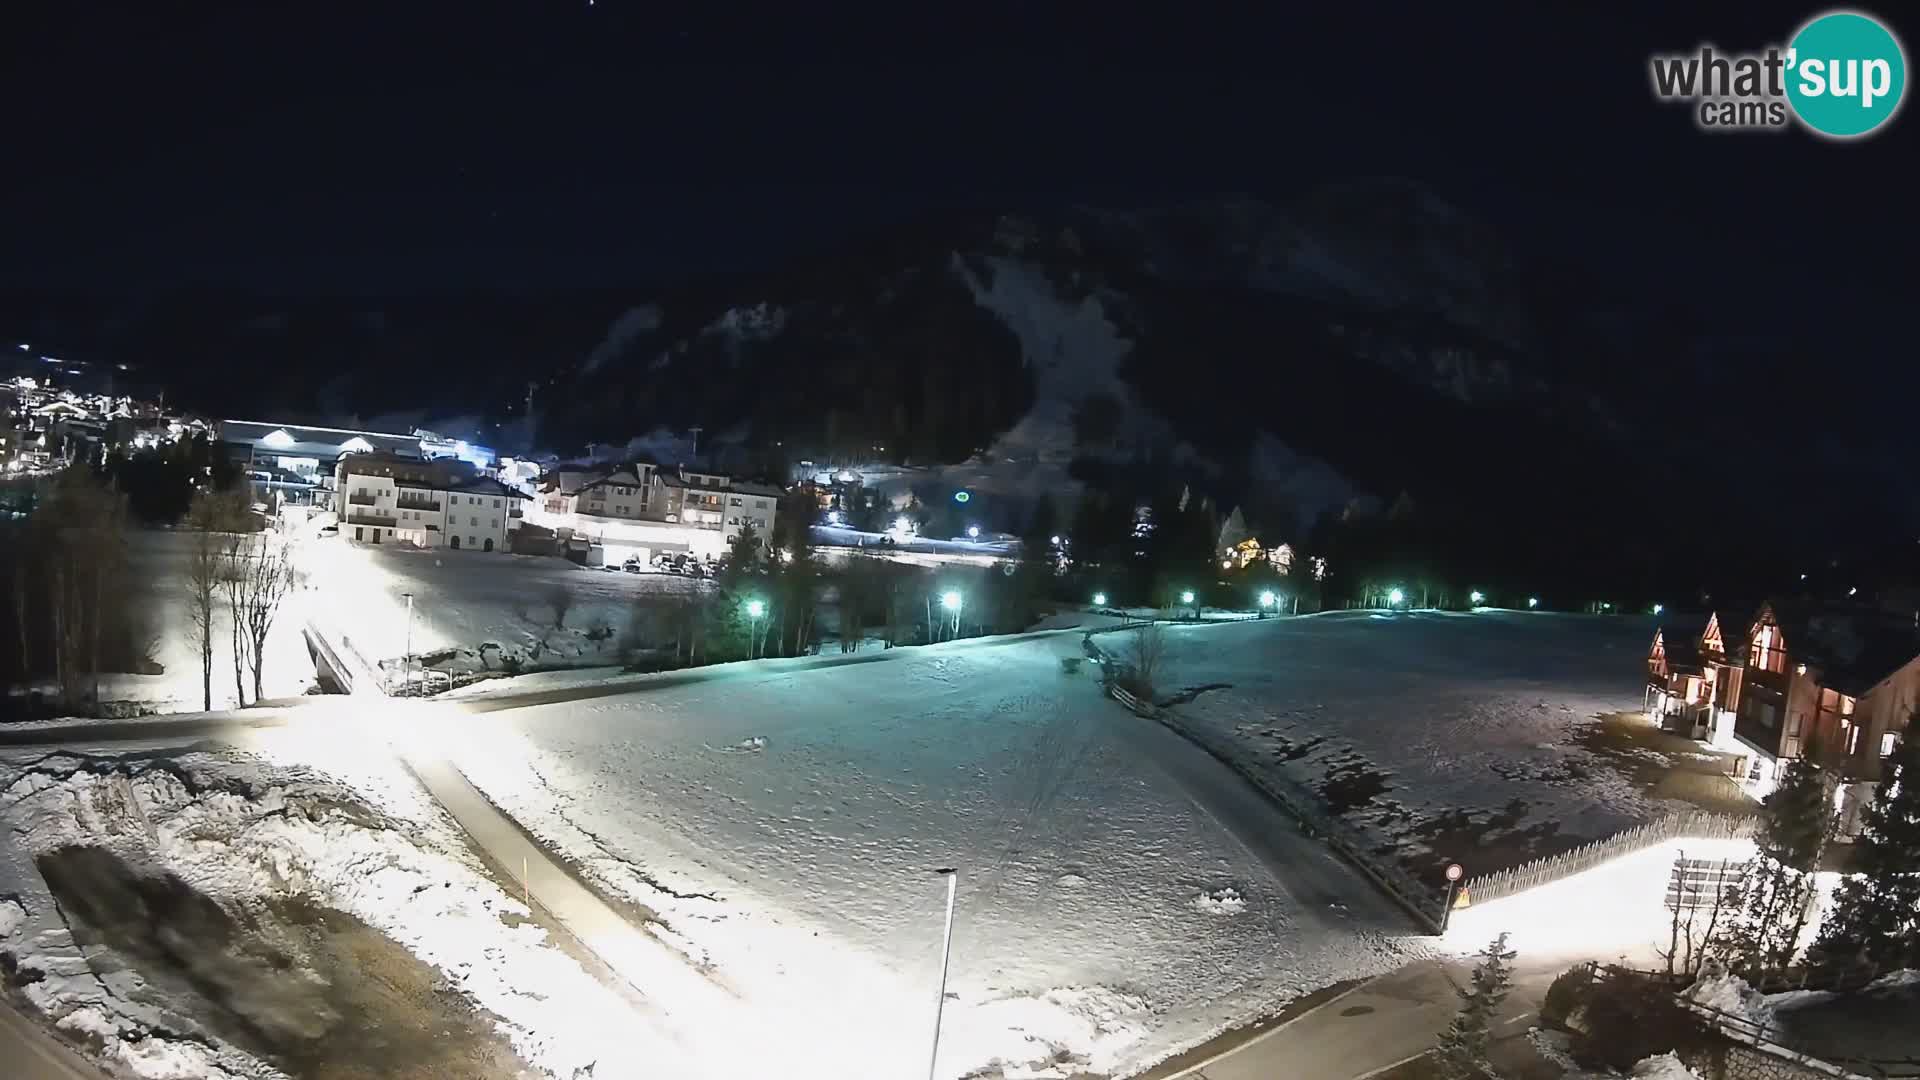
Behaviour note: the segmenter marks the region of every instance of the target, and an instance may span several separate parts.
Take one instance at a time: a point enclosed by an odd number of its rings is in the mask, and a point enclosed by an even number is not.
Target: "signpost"
[[[1460,863],[1450,863],[1445,870],[1445,878],[1447,882],[1446,898],[1440,922],[1443,934],[1449,925],[1454,902],[1456,888],[1464,875],[1464,870]]]

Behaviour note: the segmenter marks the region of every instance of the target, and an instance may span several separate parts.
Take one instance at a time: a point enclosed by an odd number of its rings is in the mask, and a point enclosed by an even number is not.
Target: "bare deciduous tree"
[[[236,692],[240,705],[246,703],[242,673],[250,674],[256,703],[262,695],[265,644],[281,606],[296,584],[296,569],[289,543],[257,535],[249,537],[235,536],[227,542],[222,577],[232,624]]]
[[[1134,631],[1126,660],[1132,669],[1137,691],[1151,697],[1154,692],[1157,678],[1164,666],[1166,643],[1164,633],[1158,623],[1148,623]]]
[[[187,561],[183,574],[188,592],[189,634],[200,655],[203,690],[203,710],[212,710],[211,687],[213,677],[215,624],[228,540],[226,534],[238,527],[232,498],[212,492],[201,492],[195,496],[186,521],[189,534]]]
[[[562,629],[565,624],[565,618],[573,605],[574,599],[572,591],[566,583],[554,582],[548,589],[545,596],[546,601],[552,612],[553,621],[552,625],[554,629]]]

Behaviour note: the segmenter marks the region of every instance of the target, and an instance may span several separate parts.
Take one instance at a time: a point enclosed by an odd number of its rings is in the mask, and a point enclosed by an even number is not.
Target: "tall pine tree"
[[[1503,932],[1479,953],[1480,960],[1473,971],[1469,987],[1458,990],[1462,1002],[1460,1010],[1441,1038],[1436,1054],[1443,1072],[1450,1080],[1478,1080],[1491,1074],[1487,1058],[1492,1021],[1512,982],[1511,964],[1517,953],[1507,948],[1508,934]]]
[[[1831,787],[1816,744],[1810,742],[1803,756],[1789,762],[1782,771],[1778,787],[1764,802],[1764,813],[1756,841],[1757,852],[1737,890],[1735,900],[1739,911],[1716,950],[1721,960],[1736,973],[1753,974],[1785,968],[1798,956],[1800,939],[1812,917],[1815,894],[1813,873],[1819,865],[1833,830]]]
[[[1859,956],[1890,969],[1920,965],[1920,740],[1909,738],[1887,764],[1870,806],[1863,812],[1863,830],[1855,845],[1855,874],[1844,880],[1822,925],[1817,947],[1832,956],[1849,958]]]

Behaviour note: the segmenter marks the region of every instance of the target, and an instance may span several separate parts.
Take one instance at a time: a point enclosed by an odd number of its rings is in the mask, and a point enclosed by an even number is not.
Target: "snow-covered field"
[[[1176,709],[1183,720],[1230,736],[1245,762],[1315,788],[1343,818],[1369,832],[1415,873],[1430,877],[1451,858],[1475,875],[1619,831],[1670,808],[1643,794],[1611,760],[1579,745],[1578,737],[1599,715],[1640,709],[1644,650],[1653,630],[1645,620],[1511,612],[1441,613],[1344,612],[1220,627],[1167,626],[1168,652],[1156,682],[1161,698],[1199,691]],[[1107,636],[1102,646],[1125,651],[1124,639]]]
[[[149,750],[108,757],[65,753],[0,760],[0,948],[25,975],[16,981],[30,1006],[118,1075],[157,1078],[277,1076],[327,1063],[349,1075],[506,1077],[523,1075],[522,1060],[555,1077],[670,1075],[679,1055],[643,1016],[551,944],[518,901],[487,880],[455,827],[393,760],[326,722],[240,737],[245,748]]]
[[[777,1041],[789,1077],[896,1077],[924,1070],[939,963],[944,887],[934,868],[959,868],[959,898],[939,1076],[1059,1076],[1124,1072],[1272,1010],[1298,994],[1340,979],[1387,971],[1419,947],[1396,939],[1411,930],[1306,907],[1164,768],[1129,745],[1115,726],[1144,723],[1103,698],[1091,673],[1064,674],[1060,659],[1081,654],[1075,634],[1010,643],[960,642],[817,671],[756,671],[607,698],[459,718],[457,737],[427,736],[499,805],[608,892],[655,911],[675,945],[738,996],[747,1037]],[[1354,876],[1356,911],[1374,899]]]
[[[697,579],[667,574],[633,574],[583,568],[559,558],[448,550],[411,550],[393,546],[360,545],[334,538],[309,542],[302,561],[316,584],[320,617],[370,663],[397,662],[408,650],[407,592],[415,595],[410,641],[414,652],[435,669],[500,670],[507,656],[517,656],[530,667],[603,666],[617,662],[617,639],[637,598],[687,592],[704,587]],[[555,628],[552,595],[565,589],[571,604],[562,626]],[[588,635],[598,627],[613,635],[594,641]]]

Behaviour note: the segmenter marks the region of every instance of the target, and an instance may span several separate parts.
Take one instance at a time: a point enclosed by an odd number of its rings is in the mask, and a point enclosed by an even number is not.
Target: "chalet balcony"
[[[404,510],[412,510],[438,513],[442,509],[440,504],[437,500],[402,496],[396,500],[396,508]]]
[[[383,509],[375,511],[350,510],[347,519],[347,525],[359,525],[394,528],[398,526],[398,521],[392,512]]]
[[[376,496],[371,494],[355,493],[348,496],[348,502],[353,505],[357,505],[372,506],[376,504]]]

